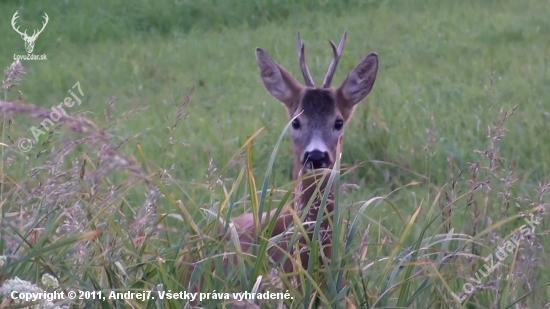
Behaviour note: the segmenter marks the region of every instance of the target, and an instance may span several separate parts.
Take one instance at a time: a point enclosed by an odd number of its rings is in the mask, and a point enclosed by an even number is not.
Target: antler
[[[333,59],[330,65],[324,80],[322,88],[326,88],[330,87],[331,82],[337,66],[343,51],[345,45],[347,33],[347,30],[345,31],[344,32],[337,49],[336,47],[332,40],[329,40],[331,46],[333,51]]]
[[[16,11],[12,18],[11,24],[14,30],[21,35],[27,36],[26,31],[26,29],[24,33],[23,33],[19,31],[19,27],[16,28],[16,20],[19,16],[18,15],[18,11]]]
[[[305,82],[307,87],[315,87],[314,81],[313,80],[308,69],[307,65],[305,61],[304,48],[305,47],[303,42],[299,30],[298,33],[298,52],[300,65]]]
[[[44,13],[45,22],[43,22],[42,30],[41,28],[38,32],[38,33],[35,34],[36,30],[33,31],[33,35],[32,36],[33,38],[36,37],[43,31],[47,24],[49,20],[48,14]]]
[[[26,37],[29,38],[35,38],[43,31],[47,24],[49,20],[48,14],[44,13],[45,22],[43,22],[43,24],[42,29],[39,30],[37,34],[35,29],[33,32],[33,35],[29,37],[26,33],[27,30],[26,29],[23,33],[19,31],[19,27],[16,28],[16,19],[19,18],[18,13],[18,11],[16,11],[12,18],[12,19],[11,23],[14,30],[21,35]]]

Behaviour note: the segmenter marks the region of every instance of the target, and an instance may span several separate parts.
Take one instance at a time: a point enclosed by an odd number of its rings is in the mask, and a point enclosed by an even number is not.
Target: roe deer
[[[313,233],[313,226],[317,219],[322,196],[327,186],[328,176],[321,182],[316,172],[322,169],[326,170],[332,168],[337,157],[337,147],[343,135],[345,126],[352,115],[357,104],[369,94],[375,81],[378,68],[378,58],[376,53],[367,54],[351,71],[339,88],[330,87],[331,82],[346,42],[345,31],[337,48],[333,42],[329,41],[333,51],[333,59],[329,67],[321,88],[316,87],[307,67],[304,52],[304,44],[298,31],[298,57],[302,73],[305,80],[305,86],[298,82],[295,77],[279,64],[272,60],[268,54],[260,48],[256,48],[256,59],[264,86],[271,95],[283,103],[292,122],[292,139],[294,154],[293,180],[302,179],[295,192],[293,202],[285,207],[277,218],[273,218],[277,209],[271,211],[269,217],[277,220],[273,231],[269,237],[285,234],[294,221],[293,212],[301,217],[302,210],[315,193],[316,196],[302,223],[311,240]],[[231,219],[232,226],[237,230],[242,251],[246,252],[252,246],[258,233],[252,213],[246,213]],[[268,257],[277,263],[285,256],[295,256],[299,254],[299,261],[304,269],[308,268],[310,252],[303,238],[298,243],[300,250],[297,254],[293,248],[289,248],[290,238],[279,241],[268,252]],[[330,225],[334,204],[331,198],[335,188],[330,187],[325,211],[329,214],[322,217],[319,239],[324,254],[329,260],[331,256],[332,233]],[[282,265],[283,272],[288,273],[295,271],[296,262],[288,257]],[[236,257],[223,260],[223,266],[236,265]],[[262,213],[260,227],[262,231],[266,226],[266,213]],[[184,279],[184,286],[188,285],[193,267],[192,263],[189,272]],[[200,291],[201,279],[197,285],[190,287],[194,293]],[[316,258],[321,258],[320,252],[313,252]],[[297,285],[297,277],[290,281]],[[219,232],[224,232],[222,223]],[[353,307],[347,297],[348,306]],[[313,175],[311,178],[301,176]]]

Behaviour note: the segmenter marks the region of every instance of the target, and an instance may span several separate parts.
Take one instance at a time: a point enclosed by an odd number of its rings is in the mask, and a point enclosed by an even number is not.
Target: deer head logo
[[[33,30],[33,34],[29,37],[26,33],[27,29],[23,32],[19,31],[19,27],[16,27],[16,20],[19,16],[18,15],[18,11],[16,11],[12,19],[11,24],[14,30],[21,35],[21,36],[25,42],[25,48],[28,54],[32,53],[33,49],[34,49],[35,41],[40,33],[43,31],[47,24],[49,19],[48,14],[44,13],[45,22],[43,22],[43,26],[42,27],[39,31]]]

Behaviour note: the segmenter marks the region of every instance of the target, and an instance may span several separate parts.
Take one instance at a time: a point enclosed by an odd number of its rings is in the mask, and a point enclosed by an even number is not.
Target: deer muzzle
[[[312,151],[305,152],[304,157],[303,163],[306,168],[309,172],[309,170],[324,168],[328,168],[331,164],[331,161],[328,152],[324,151],[314,150]]]

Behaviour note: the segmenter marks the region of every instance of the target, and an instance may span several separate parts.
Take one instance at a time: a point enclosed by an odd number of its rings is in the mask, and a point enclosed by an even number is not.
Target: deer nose
[[[313,169],[324,168],[329,167],[330,163],[329,157],[327,152],[323,152],[318,150],[314,150],[310,152],[305,152],[304,157],[304,163],[307,165],[312,165],[307,167],[312,167]]]

